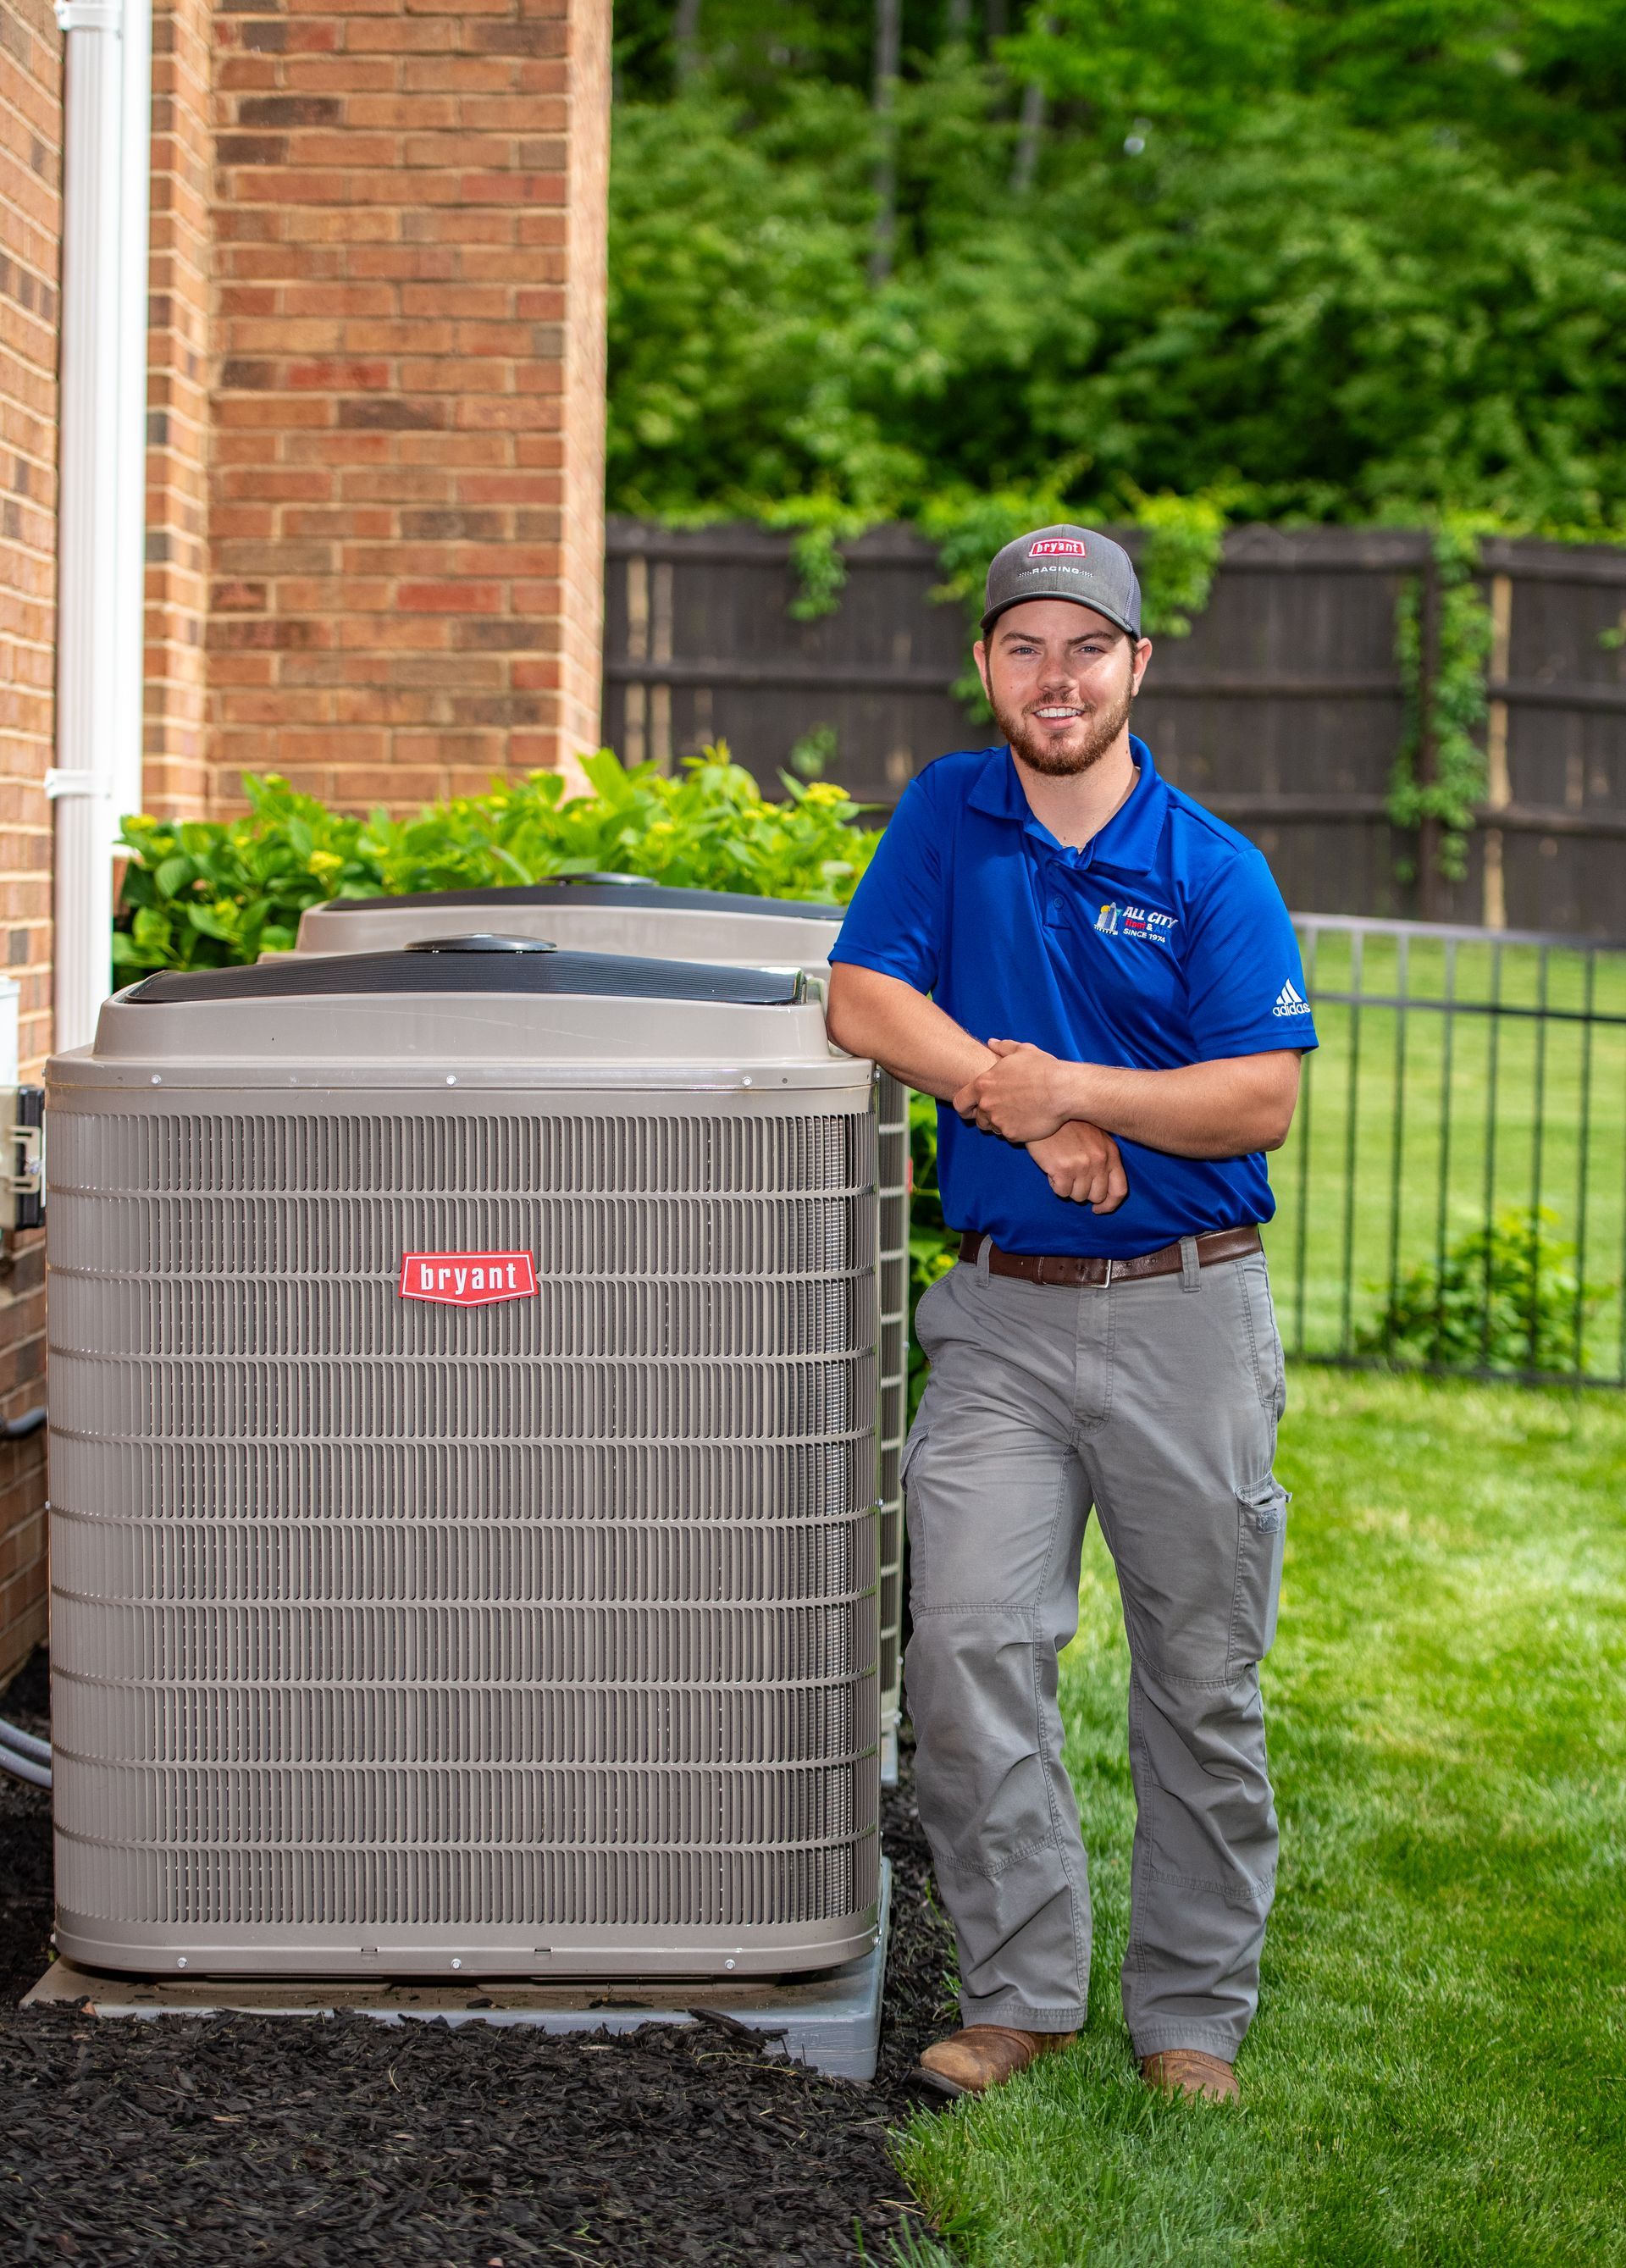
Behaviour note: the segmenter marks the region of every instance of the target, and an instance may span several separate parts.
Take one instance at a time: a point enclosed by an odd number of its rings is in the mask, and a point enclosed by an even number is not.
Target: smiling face
[[[1151,650],[1150,640],[1136,640],[1095,611],[1067,600],[1035,599],[1008,608],[974,652],[997,722],[1018,756],[1039,773],[1065,777],[1088,770],[1122,738]]]

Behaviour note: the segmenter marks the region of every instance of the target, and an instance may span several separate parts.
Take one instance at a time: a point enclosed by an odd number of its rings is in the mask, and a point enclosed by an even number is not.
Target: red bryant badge
[[[438,1252],[404,1255],[398,1289],[401,1297],[461,1307],[470,1307],[536,1295],[538,1288],[533,1256],[529,1252]]]

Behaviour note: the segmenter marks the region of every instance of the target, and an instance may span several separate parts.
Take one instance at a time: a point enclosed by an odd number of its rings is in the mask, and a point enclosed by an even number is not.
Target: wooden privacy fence
[[[1396,654],[1396,605],[1409,580],[1433,577],[1430,539],[1415,531],[1249,527],[1228,534],[1210,604],[1187,638],[1159,640],[1136,720],[1167,776],[1254,839],[1268,854],[1290,904],[1306,912],[1409,916],[1600,937],[1626,932],[1626,549],[1494,539],[1483,545],[1482,563],[1493,626],[1485,732],[1489,791],[1461,883],[1440,883],[1425,859],[1418,880],[1402,885],[1395,872],[1418,846],[1388,821],[1385,799],[1403,729],[1404,696]],[[798,622],[790,537],[745,525],[679,531],[618,518],[607,528],[604,736],[627,759],[671,762],[717,738],[770,786],[798,743],[818,730],[835,735],[828,772],[863,799],[890,807],[916,770],[945,750],[992,739],[992,726],[971,721],[950,689],[968,662],[966,611],[932,597],[941,574],[933,548],[904,527],[876,529],[845,549],[849,578],[835,614]]]

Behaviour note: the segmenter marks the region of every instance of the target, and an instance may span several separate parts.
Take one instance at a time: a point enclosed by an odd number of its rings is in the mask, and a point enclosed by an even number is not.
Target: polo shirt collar
[[[1093,838],[1088,849],[1087,864],[1103,863],[1128,871],[1149,871],[1155,860],[1168,806],[1169,790],[1158,773],[1149,747],[1131,734],[1129,749],[1139,771],[1138,784],[1126,800]],[[1042,841],[1054,843],[1055,839],[1031,812],[1009,746],[992,749],[968,798],[969,807],[1033,832]]]

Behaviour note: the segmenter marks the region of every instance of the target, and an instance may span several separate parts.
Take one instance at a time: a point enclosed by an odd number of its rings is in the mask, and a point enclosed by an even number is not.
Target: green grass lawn
[[[1118,2002],[1132,1815],[1123,1728],[1127,1663],[1110,1565],[1092,1528],[1079,1638],[1063,1663],[1070,1759],[1092,1848],[1097,1924],[1092,2023],[1076,2048],[993,2097],[915,2122],[901,2139],[901,2165],[959,2259],[993,2268],[1410,2264],[1626,2264],[1626,1398],[1295,1368],[1277,1469],[1294,1491],[1280,1634],[1264,1675],[1284,1849],[1259,2018],[1240,2062],[1241,2110],[1152,2101],[1137,2083]]]
[[[1269,1162],[1279,1210],[1268,1241],[1284,1330],[1290,1347],[1322,1354],[1338,1351],[1384,1309],[1394,1270],[1426,1262],[1483,1223],[1487,1210],[1546,1208],[1557,1241],[1586,1244],[1586,1274],[1606,1295],[1586,1320],[1584,1362],[1590,1375],[1626,1373],[1626,1315],[1619,1292],[1626,1270],[1626,955],[1410,940],[1402,954],[1394,939],[1329,932],[1306,948],[1306,971],[1321,1048],[1308,1060],[1299,1112],[1287,1146]],[[1497,998],[1505,1007],[1556,1012],[1493,1017],[1477,1011]],[[1449,1018],[1436,1004],[1450,998],[1465,1011]],[[1372,1002],[1405,997],[1407,1012]]]

